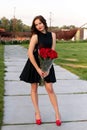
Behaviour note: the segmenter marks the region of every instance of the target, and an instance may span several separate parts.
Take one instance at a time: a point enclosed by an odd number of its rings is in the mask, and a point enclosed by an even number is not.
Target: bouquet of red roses
[[[54,59],[58,57],[58,55],[56,51],[51,49],[52,48],[41,48],[38,50],[40,62],[40,66],[43,71],[48,73],[49,75],[49,71],[52,65]]]

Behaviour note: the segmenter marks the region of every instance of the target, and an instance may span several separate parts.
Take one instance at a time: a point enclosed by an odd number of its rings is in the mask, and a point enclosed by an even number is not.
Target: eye
[[[36,27],[38,24],[35,24]]]
[[[42,24],[42,22],[38,23],[41,24]]]

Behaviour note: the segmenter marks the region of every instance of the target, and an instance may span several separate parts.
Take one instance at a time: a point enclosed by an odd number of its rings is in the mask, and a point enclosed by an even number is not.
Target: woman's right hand
[[[38,67],[37,71],[42,78],[44,78],[44,72],[39,68]]]

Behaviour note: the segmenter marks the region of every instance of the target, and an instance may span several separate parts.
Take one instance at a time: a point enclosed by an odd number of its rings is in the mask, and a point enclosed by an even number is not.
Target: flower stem
[[[41,78],[40,81],[39,86],[44,86],[44,78]]]

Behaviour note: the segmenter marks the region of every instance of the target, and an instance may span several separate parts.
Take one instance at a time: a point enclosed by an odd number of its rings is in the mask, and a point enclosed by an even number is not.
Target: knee
[[[51,89],[47,89],[47,92],[50,94],[54,93],[53,89],[49,88]]]
[[[47,92],[50,94],[54,93],[53,88],[51,86],[50,88],[46,88]]]
[[[34,82],[31,86],[31,93],[37,93],[37,89],[38,87],[36,83],[34,85]]]

